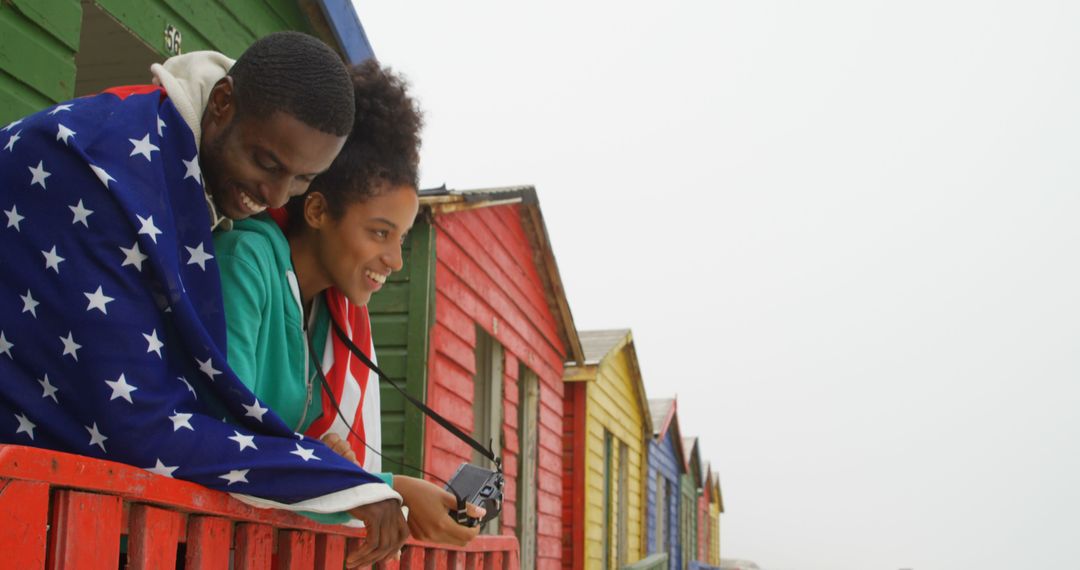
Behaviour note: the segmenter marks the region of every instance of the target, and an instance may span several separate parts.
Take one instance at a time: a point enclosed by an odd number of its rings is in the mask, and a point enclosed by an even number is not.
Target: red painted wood
[[[236,540],[233,569],[238,570],[269,570],[272,564],[273,544],[273,528],[267,525],[248,523],[238,524],[235,531]]]
[[[562,343],[558,336],[547,336],[531,324],[526,315],[516,308],[511,301],[487,276],[482,269],[463,259],[464,254],[450,246],[437,245],[439,249],[439,262],[436,266],[436,285],[464,311],[503,345],[509,347],[522,356],[527,363],[534,364],[529,358],[529,353],[535,351],[542,360],[561,362]],[[499,322],[498,331],[494,330],[493,322],[497,318]]]
[[[185,561],[185,570],[212,570],[228,567],[230,551],[232,547],[233,526],[230,520],[218,517],[206,516],[189,516],[187,528],[187,541]]]
[[[476,345],[475,334],[475,324],[468,314],[458,306],[455,300],[448,297],[441,291],[437,290],[435,297],[435,318],[438,323],[471,347]]]
[[[474,344],[470,344],[461,338],[440,322],[441,326],[432,330],[430,341],[433,350],[445,356],[452,362],[461,367],[466,376],[470,377],[476,374],[476,361],[473,349]]]
[[[400,570],[425,570],[425,548],[417,546],[407,546],[403,548]]]
[[[549,547],[539,549],[538,565],[559,567],[563,555],[561,550],[563,487],[563,373],[564,351],[556,319],[547,302],[547,295],[522,224],[520,210],[516,205],[440,215],[434,219],[437,257],[435,266],[436,306],[429,363],[428,404],[444,405],[471,419],[471,374],[463,375],[464,362],[475,362],[475,327],[488,331],[503,347],[505,353],[503,448],[506,477],[504,523],[507,531],[512,531],[517,472],[518,427],[516,413],[519,363],[536,373],[540,384],[538,499],[538,543],[557,545],[553,553]],[[472,457],[471,449],[436,434],[439,428],[428,424],[424,451],[427,465],[451,470]],[[517,546],[515,540],[513,565],[508,567],[517,568]],[[424,566],[431,568],[430,558]]]
[[[316,570],[340,570],[344,567],[346,541],[345,537],[325,534],[317,534],[315,540],[315,547],[314,566]]]
[[[38,448],[0,444],[0,479],[49,482],[53,487],[61,487],[114,495],[126,500],[170,506],[181,510],[228,517],[236,520],[264,523],[274,526],[343,534],[361,537],[365,534],[362,529],[352,529],[338,525],[323,525],[297,514],[275,509],[260,509],[241,502],[224,493],[211,490],[195,483],[165,478],[133,466]]]
[[[500,240],[498,235],[488,226],[493,220],[479,212],[469,212],[456,215],[438,217],[437,222],[444,231],[461,249],[466,258],[477,268],[483,268],[493,284],[512,301],[515,308],[523,313],[528,320],[535,323],[544,323],[544,315],[547,311],[547,303],[538,276],[526,273]],[[526,255],[522,261],[532,264],[532,254],[514,247],[517,256]],[[551,330],[555,335],[554,321],[550,321]],[[531,283],[530,278],[536,279]]]
[[[429,550],[426,554],[425,570],[449,570],[448,555],[448,551],[441,549],[436,550]]]
[[[115,570],[118,566],[122,508],[122,503],[119,497],[68,490],[61,490],[54,493],[51,526],[53,530],[49,547],[48,568],[58,570],[79,570],[102,569]]]
[[[278,548],[276,566],[277,570],[315,570],[315,535],[307,531],[283,530],[278,533]]]
[[[587,449],[586,438],[586,416],[587,385],[583,383],[575,383],[570,389],[572,393],[573,419],[573,432],[570,436],[574,443],[574,449],[571,476],[572,497],[585,498],[585,488],[586,468],[585,453]],[[585,537],[584,508],[574,509],[571,527],[573,558],[570,565],[573,570],[582,570],[584,566],[584,551]]]
[[[477,553],[471,552],[466,554],[464,566],[465,570],[482,570],[483,553]]]
[[[500,551],[493,551],[488,553],[484,557],[482,567],[483,570],[503,570],[504,553]]]
[[[136,504],[130,507],[128,532],[129,536],[128,549],[129,569],[134,570],[144,570],[175,567],[177,556],[177,546],[184,519],[180,513],[146,505]]]
[[[49,510],[49,485],[44,482],[37,482],[10,480],[0,480],[0,549],[4,562],[12,568],[42,568],[46,562],[47,526],[47,518]]]

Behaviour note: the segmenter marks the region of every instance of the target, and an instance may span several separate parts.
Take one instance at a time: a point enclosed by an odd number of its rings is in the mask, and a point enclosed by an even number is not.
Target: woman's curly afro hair
[[[319,192],[326,198],[330,215],[339,220],[348,205],[366,200],[383,192],[404,186],[417,190],[420,138],[423,121],[422,113],[408,92],[408,85],[405,79],[372,59],[350,69],[355,98],[355,117],[352,131],[340,153],[327,171],[320,175],[311,183],[308,192]],[[291,200],[288,206],[291,220],[302,220],[303,200]]]

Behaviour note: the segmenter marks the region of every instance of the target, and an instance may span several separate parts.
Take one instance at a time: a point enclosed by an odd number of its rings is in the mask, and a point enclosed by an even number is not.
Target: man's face
[[[205,181],[220,214],[235,220],[242,219],[258,213],[269,207],[281,207],[292,197],[304,194],[313,178],[328,168],[343,146],[346,137],[325,133],[283,112],[277,112],[267,117],[254,117],[237,114],[230,92],[222,105],[222,95],[212,94],[204,121],[200,162]]]

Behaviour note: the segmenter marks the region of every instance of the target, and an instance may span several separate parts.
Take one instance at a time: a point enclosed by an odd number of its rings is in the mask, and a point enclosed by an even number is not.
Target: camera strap
[[[410,394],[391,379],[354,344],[334,317],[329,314],[331,323],[337,336],[351,352],[355,356],[369,368],[377,374],[380,379],[388,383],[405,397],[411,403],[434,421],[452,434],[466,443],[494,463],[498,471],[502,473],[502,462],[490,448],[485,449],[482,445],[445,418],[433,410],[424,403]]]

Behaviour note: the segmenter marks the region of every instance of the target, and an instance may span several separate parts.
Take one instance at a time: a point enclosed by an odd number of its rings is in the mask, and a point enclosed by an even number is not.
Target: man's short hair
[[[323,132],[340,136],[348,135],[352,127],[355,113],[353,88],[347,68],[341,58],[328,46],[316,38],[299,32],[286,31],[273,33],[256,41],[242,54],[228,73],[234,80],[233,90],[237,114],[244,117],[268,117],[278,111],[286,113]]]

